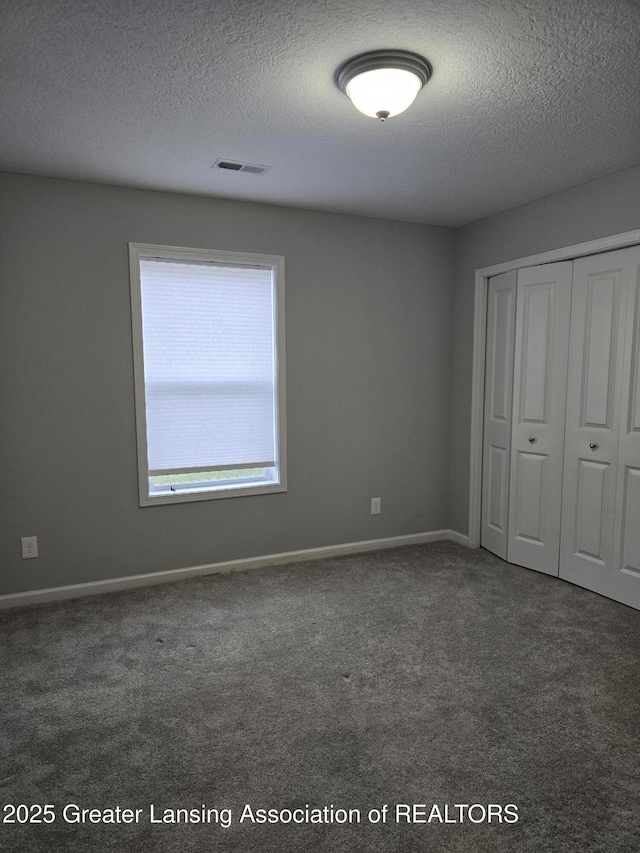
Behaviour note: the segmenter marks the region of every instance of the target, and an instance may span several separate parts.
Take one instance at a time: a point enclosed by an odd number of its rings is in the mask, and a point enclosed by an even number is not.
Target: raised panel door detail
[[[550,381],[549,370],[551,342],[549,333],[552,329],[552,282],[528,286],[523,289],[524,304],[522,315],[522,352],[520,381],[521,385],[519,412],[519,423],[548,423],[548,413],[549,387]]]
[[[578,462],[578,477],[576,501],[576,520],[575,525],[576,537],[574,553],[605,564],[605,547],[604,510],[607,505],[610,465],[581,459]]]
[[[507,490],[506,474],[507,470],[505,449],[491,446],[489,454],[490,461],[489,470],[489,516],[486,522],[495,530],[503,534],[506,530]]]
[[[622,544],[622,561],[621,570],[640,579],[640,468],[627,467],[625,471],[623,505]]]
[[[631,360],[629,388],[628,421],[628,432],[640,433],[640,314],[640,282],[636,282],[634,290],[634,325],[631,348]]]
[[[517,485],[517,498],[513,532],[516,538],[540,545],[544,545],[545,537],[544,527],[546,514],[545,500],[546,502],[547,457],[542,455],[527,453],[519,453],[517,459],[516,479]]]
[[[581,422],[583,426],[611,428],[613,410],[616,362],[619,294],[619,275],[608,275],[604,277],[594,277],[589,282],[587,294],[583,368],[582,373],[582,395]]]
[[[515,295],[513,289],[496,291],[493,301],[493,339],[491,343],[492,358],[491,367],[491,377],[490,416],[492,420],[506,422],[510,420],[511,396],[511,376],[513,321],[513,302]]]

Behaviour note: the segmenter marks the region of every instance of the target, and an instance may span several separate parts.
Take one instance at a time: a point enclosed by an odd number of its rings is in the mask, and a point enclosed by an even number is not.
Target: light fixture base
[[[347,61],[336,70],[335,79],[336,84],[343,93],[347,94],[346,90],[349,83],[354,77],[365,72],[385,68],[395,68],[409,71],[415,74],[424,86],[432,74],[432,66],[424,57],[408,51],[391,49],[373,51],[356,56]]]

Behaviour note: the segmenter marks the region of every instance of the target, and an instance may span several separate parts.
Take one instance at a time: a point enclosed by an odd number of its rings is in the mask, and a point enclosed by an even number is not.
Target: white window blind
[[[149,476],[187,472],[272,467],[276,462],[277,401],[274,317],[275,284],[272,268],[198,261],[145,258],[140,258],[140,275],[148,464]]]

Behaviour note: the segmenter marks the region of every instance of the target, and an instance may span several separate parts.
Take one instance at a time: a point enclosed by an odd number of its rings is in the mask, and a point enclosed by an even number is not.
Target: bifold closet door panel
[[[518,273],[511,444],[510,497],[507,558],[510,562],[553,575],[558,575],[559,558],[567,367],[571,303],[572,261],[520,269]]]
[[[481,545],[503,559],[507,559],[507,541],[509,498],[509,464],[510,460],[514,337],[517,275],[515,270],[490,278],[488,285],[484,412],[482,494],[481,523]]]
[[[616,495],[616,524],[614,532],[614,565],[617,570],[615,583],[621,595],[616,597],[635,607],[640,609],[640,248],[636,248],[631,272],[625,318],[625,350],[623,370],[623,399],[618,460],[618,471]]]
[[[638,276],[640,269],[640,248],[635,247],[575,260],[574,271],[568,381],[560,572],[562,578],[625,603],[640,607],[640,548],[638,536],[640,504],[638,443],[636,437],[640,429],[637,419],[638,378]]]
[[[614,565],[617,569],[615,584],[619,593],[615,598],[640,609],[640,247],[635,250],[630,279],[626,311],[625,350],[623,373],[623,401],[619,447],[616,504],[616,524],[614,534]]]

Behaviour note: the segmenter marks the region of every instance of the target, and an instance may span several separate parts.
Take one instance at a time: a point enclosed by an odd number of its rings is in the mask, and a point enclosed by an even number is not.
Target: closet
[[[575,259],[510,271],[489,279],[485,371],[481,545],[509,562],[554,575],[640,609],[640,246]]]

